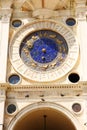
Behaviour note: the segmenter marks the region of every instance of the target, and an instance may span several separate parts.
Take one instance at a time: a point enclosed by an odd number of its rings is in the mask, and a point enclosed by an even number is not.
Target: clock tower
[[[87,52],[87,39],[86,41],[87,33],[87,0],[23,0],[0,0],[0,64],[0,130],[37,130],[87,130],[87,62],[86,58]]]

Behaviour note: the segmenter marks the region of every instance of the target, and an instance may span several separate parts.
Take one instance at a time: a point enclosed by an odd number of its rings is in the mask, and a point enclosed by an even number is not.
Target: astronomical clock
[[[64,130],[87,130],[87,61],[86,59],[87,51],[87,1],[86,0],[80,1],[82,0],[13,0],[1,0],[0,3],[0,62],[1,60],[0,67],[0,130]]]
[[[50,20],[43,20],[38,21],[35,21],[29,24],[27,24],[18,30],[18,31],[12,39],[11,42],[9,51],[10,55],[10,59],[13,66],[16,71],[24,77],[30,80],[38,82],[48,82],[57,80],[66,75],[75,65],[77,61],[79,54],[79,46],[76,38],[71,30],[67,27],[61,23]]]

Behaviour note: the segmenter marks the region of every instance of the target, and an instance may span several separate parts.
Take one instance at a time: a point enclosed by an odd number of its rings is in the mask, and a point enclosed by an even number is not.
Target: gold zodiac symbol
[[[37,39],[37,36],[32,36],[32,39],[35,40]]]
[[[30,64],[34,67],[36,67],[38,65],[35,63]]]
[[[45,71],[48,67],[48,65],[44,65],[42,68],[42,70],[44,70]]]
[[[49,35],[50,38],[55,38],[57,36],[55,35]]]
[[[27,57],[29,55],[29,51],[25,48],[23,50],[25,53]]]
[[[64,42],[58,39],[56,40],[58,44],[62,44]]]
[[[31,40],[28,40],[26,43],[29,49],[30,47],[30,50],[33,46],[33,44]]]

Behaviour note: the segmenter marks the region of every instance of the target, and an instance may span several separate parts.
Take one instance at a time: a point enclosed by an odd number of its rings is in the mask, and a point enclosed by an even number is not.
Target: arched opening
[[[38,108],[29,112],[22,117],[21,116],[20,120],[18,120],[14,126],[13,130],[76,130],[76,129],[74,125],[70,119],[69,119],[68,115],[66,116],[63,112],[56,110],[52,108],[46,107],[48,108]]]

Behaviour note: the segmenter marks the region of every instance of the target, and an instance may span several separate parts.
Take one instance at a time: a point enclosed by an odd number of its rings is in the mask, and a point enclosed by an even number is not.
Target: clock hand
[[[46,49],[44,48],[42,48],[42,52],[45,53],[46,53]]]

